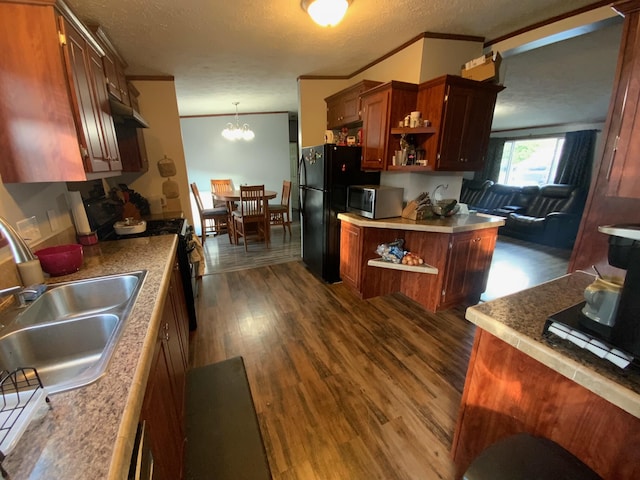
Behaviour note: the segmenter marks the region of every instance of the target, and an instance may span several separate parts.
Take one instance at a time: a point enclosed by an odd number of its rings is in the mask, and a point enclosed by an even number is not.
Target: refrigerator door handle
[[[305,188],[307,183],[306,176],[306,165],[304,161],[304,155],[301,155],[298,166],[298,174],[299,196],[299,200],[300,214],[304,216],[304,198],[306,195],[302,193],[304,192],[303,185]],[[300,180],[304,177],[304,183]]]

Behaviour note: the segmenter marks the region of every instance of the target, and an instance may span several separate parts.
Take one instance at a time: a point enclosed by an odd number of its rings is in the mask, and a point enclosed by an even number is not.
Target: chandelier
[[[340,22],[344,16],[352,0],[301,0],[301,6],[317,24],[324,27],[329,26],[334,26]]]
[[[222,132],[222,135],[225,139],[233,141],[241,139],[248,141],[253,139],[255,136],[254,132],[250,129],[249,125],[245,123],[241,127],[239,122],[238,107],[239,102],[233,102],[236,108],[235,119],[235,125],[231,122],[227,124],[225,128]]]

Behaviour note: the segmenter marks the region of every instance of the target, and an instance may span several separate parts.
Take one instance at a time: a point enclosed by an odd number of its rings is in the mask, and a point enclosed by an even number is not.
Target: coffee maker
[[[610,265],[626,270],[626,274],[619,301],[614,323],[611,327],[610,338],[610,343],[632,355],[640,358],[640,224],[620,224],[616,225],[597,227],[600,232],[610,235],[609,241],[608,260]]]

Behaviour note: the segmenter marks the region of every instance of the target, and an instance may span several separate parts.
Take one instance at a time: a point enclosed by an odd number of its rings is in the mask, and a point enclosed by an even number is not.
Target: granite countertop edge
[[[178,242],[176,234],[102,242],[84,249],[85,253],[83,267],[77,272],[66,276],[47,279],[47,283],[58,283],[143,270],[147,271],[146,277],[106,371],[102,377],[88,386],[50,396],[52,407],[32,421],[13,450],[2,463],[13,480],[27,479],[38,480],[57,478],[76,480],[91,478],[120,479],[127,477],[138,422],[167,291],[173,266],[172,258]]]
[[[436,218],[421,220],[413,220],[400,217],[372,220],[353,213],[338,213],[338,219],[361,227],[415,231],[419,231],[439,233],[456,233],[491,228],[496,228],[502,226],[505,222],[504,218],[493,216],[476,214],[460,215],[460,214],[445,218]]]
[[[467,320],[553,370],[587,389],[634,416],[640,419],[640,393],[624,384],[623,378],[628,374],[607,365],[608,361],[599,359],[589,352],[570,345],[553,345],[542,339],[542,326],[546,320],[547,314],[535,326],[534,331],[540,330],[540,335],[532,335],[526,332],[527,327],[511,326],[502,321],[499,315],[492,315],[491,303],[498,305],[495,310],[508,311],[511,315],[518,306],[526,305],[525,297],[539,298],[541,288],[533,287],[527,290],[468,308],[465,315]],[[565,308],[574,304],[575,291]],[[543,284],[547,288],[553,288],[554,280]],[[632,374],[636,383],[638,375]],[[575,274],[571,274],[559,279],[568,278]],[[523,322],[527,318],[525,313]]]

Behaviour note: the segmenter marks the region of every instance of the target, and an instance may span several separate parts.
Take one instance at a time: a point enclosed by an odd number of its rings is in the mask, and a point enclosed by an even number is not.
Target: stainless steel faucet
[[[3,217],[0,217],[0,230],[7,241],[11,250],[16,263],[22,263],[36,259],[36,257],[28,246],[20,236]]]
[[[0,299],[13,294],[18,302],[20,306],[25,306],[24,290],[22,286],[18,285],[2,289],[0,289]]]

